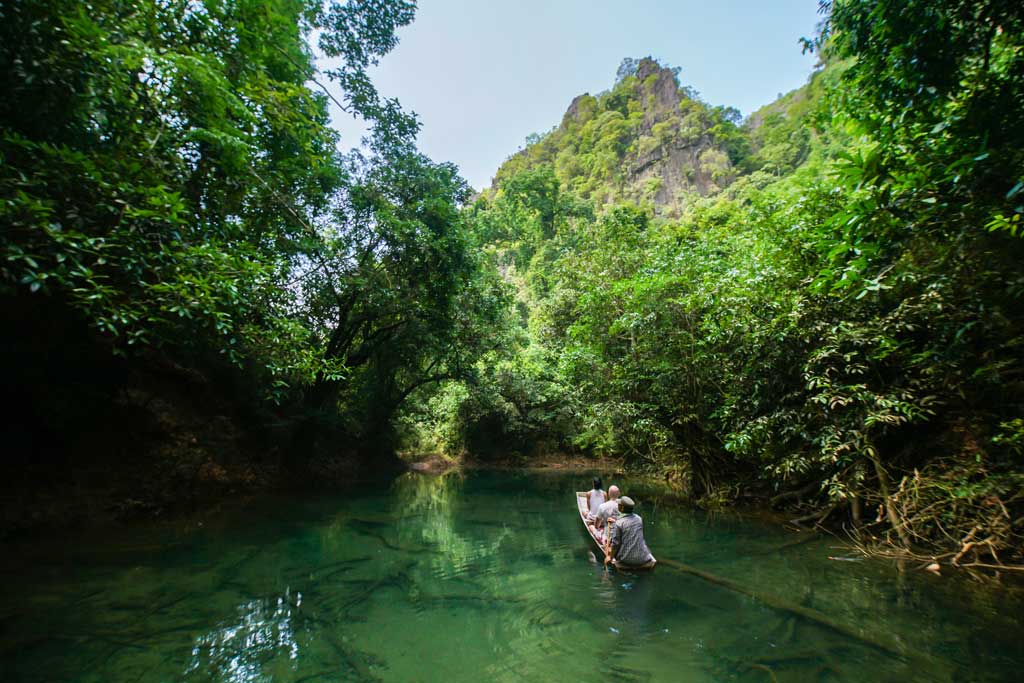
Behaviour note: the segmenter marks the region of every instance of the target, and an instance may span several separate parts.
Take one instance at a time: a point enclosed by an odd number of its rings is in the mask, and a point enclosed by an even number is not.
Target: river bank
[[[421,475],[482,472],[574,474],[579,488],[588,486],[591,476],[602,475],[606,486],[627,477],[657,494],[652,503],[698,507],[675,476],[628,474],[622,460],[561,453],[540,453],[528,458],[516,455],[485,459],[404,453],[398,458],[369,461],[341,448],[301,460],[301,467],[261,430],[246,429],[244,419],[229,411],[230,405],[209,395],[197,400],[196,386],[181,388],[182,374],[200,389],[206,384],[194,374],[172,368],[173,381],[163,380],[158,393],[152,374],[129,377],[127,385],[107,406],[104,418],[78,435],[78,449],[59,460],[64,466],[55,467],[52,460],[11,465],[0,483],[0,541],[30,537],[36,533],[53,533],[199,517],[259,499],[302,492],[329,491],[368,480],[379,484],[382,473],[390,477],[406,469]],[[899,552],[876,537],[851,535],[843,525],[794,524],[794,511],[776,508],[769,496],[749,496],[734,504],[714,507],[711,514],[736,516],[792,530],[794,545],[821,534],[834,535],[839,560],[883,558],[901,571],[950,572],[963,556]],[[1012,585],[1020,584],[1012,568],[967,566],[967,570],[983,581],[1008,573]]]

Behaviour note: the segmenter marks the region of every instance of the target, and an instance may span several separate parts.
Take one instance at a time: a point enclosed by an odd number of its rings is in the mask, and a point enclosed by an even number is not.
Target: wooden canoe
[[[581,492],[577,491],[576,496],[578,512],[585,529],[591,539],[597,547],[598,551],[597,557],[599,561],[603,562],[606,552],[605,542],[598,536],[594,527],[587,522],[589,510],[589,492]],[[642,565],[621,565],[614,559],[611,564],[618,569],[628,570],[645,569],[652,569],[657,563],[657,559],[652,559],[649,563]]]

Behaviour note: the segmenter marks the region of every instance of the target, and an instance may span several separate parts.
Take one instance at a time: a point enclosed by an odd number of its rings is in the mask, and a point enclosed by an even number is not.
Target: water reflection
[[[301,607],[302,593],[297,593],[294,598],[287,592],[273,604],[260,600],[250,601],[238,607],[238,620],[198,637],[192,651],[192,659],[185,671],[186,680],[198,676],[233,683],[255,683],[272,679],[265,670],[281,656],[293,661],[299,658],[299,646],[293,630],[293,611]]]
[[[393,512],[399,537],[403,542],[422,542],[430,548],[429,563],[435,575],[442,578],[461,575],[473,570],[486,570],[485,559],[497,556],[503,542],[513,534],[513,520],[507,509],[486,506],[469,510],[462,510],[464,475],[459,472],[451,471],[437,476],[423,475],[411,472],[398,478],[392,487],[395,499]],[[467,528],[461,533],[458,528]]]

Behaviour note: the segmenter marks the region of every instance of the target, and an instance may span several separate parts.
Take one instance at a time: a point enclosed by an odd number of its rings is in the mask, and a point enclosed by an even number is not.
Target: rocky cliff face
[[[688,194],[706,195],[717,191],[731,182],[734,177],[728,155],[716,147],[714,138],[701,129],[704,121],[694,121],[683,131],[682,121],[687,104],[694,101],[685,96],[672,71],[661,67],[651,60],[643,60],[637,72],[637,98],[646,104],[637,142],[626,156],[627,168],[626,185],[634,190],[657,185],[657,189],[651,198],[656,206],[678,210]],[[662,132],[659,127],[668,127]]]
[[[698,100],[689,89],[680,87],[675,70],[664,67],[651,58],[638,60],[634,71],[621,78],[611,90],[595,96],[586,93],[573,99],[558,127],[506,161],[495,177],[494,190],[506,177],[541,164],[551,164],[562,186],[600,204],[626,200],[651,204],[659,215],[677,216],[692,198],[717,192],[732,182],[737,174],[721,136],[723,124],[735,131],[739,116],[721,108],[713,108]]]

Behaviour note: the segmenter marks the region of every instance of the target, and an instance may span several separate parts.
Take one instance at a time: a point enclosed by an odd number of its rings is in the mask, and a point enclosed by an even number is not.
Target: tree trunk
[[[862,533],[861,531],[863,515],[861,498],[856,492],[850,495],[850,514],[854,533],[859,540]]]
[[[895,531],[904,549],[909,550],[911,545],[910,539],[906,532],[893,504],[891,480],[881,463],[876,451],[875,456],[871,456],[879,482],[880,491],[883,498],[886,515],[890,524]]]

